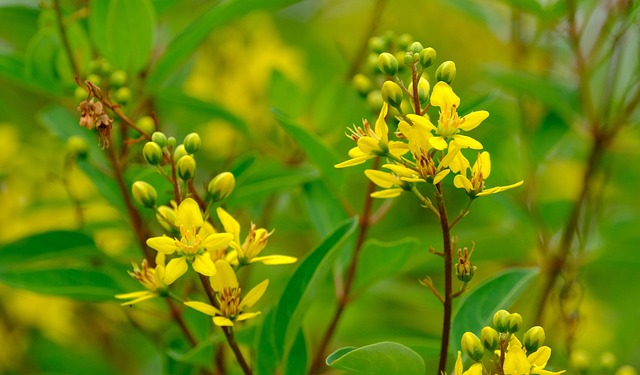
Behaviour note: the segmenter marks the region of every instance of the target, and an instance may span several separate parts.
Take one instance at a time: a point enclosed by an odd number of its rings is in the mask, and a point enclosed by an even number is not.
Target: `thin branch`
[[[63,16],[60,4],[60,0],[54,0],[53,2],[54,10],[56,14],[57,24],[63,46],[75,77],[80,77],[80,73],[71,48],[63,21]]]
[[[451,326],[452,320],[452,301],[453,297],[452,293],[453,263],[452,259],[453,255],[452,242],[450,230],[443,192],[441,184],[436,184],[437,190],[436,195],[443,240],[445,289],[444,296],[444,308],[441,343],[440,356],[439,365],[437,375],[445,373],[447,360]]]

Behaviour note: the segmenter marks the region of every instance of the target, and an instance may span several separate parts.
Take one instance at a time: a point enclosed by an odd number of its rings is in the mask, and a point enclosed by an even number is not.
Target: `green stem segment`
[[[439,375],[446,372],[446,367],[452,319],[452,305],[453,295],[452,291],[453,275],[453,253],[450,228],[442,189],[440,184],[437,184],[437,203],[443,239],[444,271],[445,276],[444,307],[442,330],[441,347],[438,371],[436,375]]]

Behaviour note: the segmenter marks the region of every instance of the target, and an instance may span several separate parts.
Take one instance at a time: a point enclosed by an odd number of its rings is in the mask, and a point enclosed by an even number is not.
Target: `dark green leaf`
[[[410,256],[419,241],[414,238],[406,238],[401,240],[389,243],[371,239],[366,242],[362,251],[359,257],[357,274],[355,284],[355,289],[364,288],[376,282],[391,277],[400,272],[410,258]]]
[[[326,363],[333,368],[363,374],[378,375],[423,375],[426,371],[424,362],[420,355],[411,349],[398,343],[392,342],[382,342],[358,348],[351,347],[339,349],[333,353],[327,358]]]
[[[131,72],[137,72],[143,69],[149,60],[152,47],[155,18],[154,10],[149,0],[111,0],[107,11],[106,38],[106,55],[115,68],[125,69]]]
[[[304,333],[302,329],[300,329],[293,344],[290,352],[288,358],[285,368],[285,375],[307,374],[307,346]]]
[[[108,18],[107,17],[109,10],[109,4],[113,1],[109,0],[92,0],[89,4],[89,16],[88,20],[89,24],[89,33],[93,42],[103,54],[107,54],[107,46],[108,42],[107,31]]]
[[[325,180],[318,180],[304,184],[304,202],[307,209],[308,216],[320,237],[328,235],[333,228],[340,222],[346,219],[348,216],[344,208],[341,204],[336,204],[339,200],[334,191],[330,190],[327,186]]]
[[[274,340],[275,332],[274,334],[276,315],[276,310],[271,310],[265,317],[259,331],[256,343],[257,350],[256,351],[255,371],[257,375],[271,375],[275,373],[278,362],[278,352],[276,349],[275,338]]]

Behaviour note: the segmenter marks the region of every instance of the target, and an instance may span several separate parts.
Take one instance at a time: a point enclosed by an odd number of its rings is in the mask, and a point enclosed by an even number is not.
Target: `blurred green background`
[[[470,214],[455,229],[460,248],[475,242],[474,264],[478,267],[472,287],[508,268],[544,266],[543,249],[556,248],[584,184],[583,179],[594,140],[593,122],[603,129],[618,127],[594,166],[580,214],[567,279],[575,281],[567,299],[576,311],[576,333],[570,341],[556,299],[549,300],[544,323],[556,368],[567,368],[569,350],[587,350],[595,363],[605,350],[615,354],[619,363],[640,367],[638,307],[640,257],[636,243],[640,202],[635,195],[640,179],[638,4],[633,1],[577,1],[576,20],[588,73],[581,76],[571,44],[571,1],[500,0],[490,1],[277,1],[144,1],[146,14],[124,0],[112,11],[108,1],[61,1],[63,19],[81,75],[86,78],[96,57],[105,56],[114,68],[127,70],[133,99],[122,108],[133,120],[153,112],[162,131],[179,139],[196,130],[204,141],[198,156],[199,187],[224,169],[234,171],[238,187],[225,205],[247,229],[251,220],[261,227],[275,228],[268,253],[304,256],[341,221],[362,210],[367,182],[362,167],[332,170],[354,144],[344,134],[347,126],[378,117],[350,83],[354,72],[371,73],[367,43],[371,36],[407,34],[438,52],[436,64],[453,59],[458,71],[453,87],[462,99],[460,114],[485,108],[492,115],[472,134],[492,153],[493,170],[487,186],[506,185],[524,178],[524,187],[475,201]],[[165,316],[165,304],[150,302],[131,308],[119,306],[110,294],[140,289],[125,273],[131,261],[140,261],[140,252],[112,181],[100,174],[107,164],[94,135],[79,126],[73,72],[62,48],[53,1],[0,1],[0,244],[0,324],[0,373],[192,373],[210,361],[211,352],[191,354]],[[402,256],[376,280],[364,280],[356,300],[347,309],[329,349],[392,340],[411,346],[435,369],[442,312],[439,302],[416,281],[427,275],[439,281],[442,263],[426,249],[441,246],[438,223],[409,196],[401,196],[371,229],[368,237],[385,242],[402,241]],[[308,351],[315,347],[335,307],[332,276],[326,276],[304,320]],[[92,297],[92,290],[67,292],[56,287],[56,270],[91,266],[114,283]],[[29,256],[31,248],[48,245],[39,241],[14,242],[50,230],[79,230],[81,244],[65,243],[73,250],[61,257]],[[258,267],[249,277],[254,283],[268,275],[272,282],[259,307],[266,312],[275,305],[294,267]],[[526,327],[532,324],[545,267],[512,309],[524,315]],[[141,179],[161,184],[161,180],[141,162],[139,145],[133,146],[126,181]],[[88,162],[70,163],[66,142],[71,134],[86,138],[90,149]],[[209,335],[209,320],[187,310],[188,319],[202,340]],[[466,201],[448,180],[447,195],[461,197],[449,209],[456,214]],[[239,331],[240,343],[253,346],[254,328]],[[350,246],[340,251],[336,271],[348,261]],[[142,210],[143,217],[150,223],[154,215]],[[229,354],[229,371],[236,371]]]

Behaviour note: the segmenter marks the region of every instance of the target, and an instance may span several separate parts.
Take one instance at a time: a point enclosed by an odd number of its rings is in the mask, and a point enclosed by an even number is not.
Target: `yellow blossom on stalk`
[[[454,179],[454,184],[457,188],[461,188],[465,189],[468,195],[472,198],[498,193],[524,184],[522,180],[513,184],[505,186],[500,186],[487,189],[484,189],[484,180],[489,177],[491,170],[490,154],[486,151],[479,153],[476,161],[471,169],[471,176],[467,178],[468,160],[460,171],[460,174],[456,175]]]
[[[141,268],[135,263],[133,263],[133,272],[129,271],[128,272],[131,276],[140,282],[147,290],[115,295],[117,299],[129,299],[121,305],[131,305],[163,294],[167,292],[167,286],[163,281],[165,274],[165,254],[159,252],[156,257],[156,267],[154,268],[149,267],[146,259],[142,261]]]
[[[262,296],[266,290],[269,280],[265,280],[249,291],[243,299],[241,299],[241,292],[236,275],[230,264],[223,260],[218,260],[215,264],[218,271],[210,280],[211,285],[215,293],[219,308],[213,306],[202,302],[193,301],[185,302],[186,305],[208,315],[212,316],[214,324],[218,326],[234,326],[234,322],[241,321],[256,317],[260,312],[243,313],[244,308],[253,306]]]
[[[348,152],[351,159],[335,165],[336,168],[341,168],[358,165],[377,156],[381,156],[392,155],[398,157],[404,155],[408,150],[407,146],[404,142],[396,141],[389,141],[388,135],[389,129],[385,120],[388,110],[388,103],[385,102],[383,105],[375,125],[375,129],[371,129],[369,124],[365,119],[363,122],[363,128],[354,128],[348,136],[357,142],[357,146],[353,148]]]
[[[458,134],[460,130],[469,131],[476,127],[490,115],[487,111],[474,111],[461,118],[456,111],[460,104],[460,98],[454,93],[452,89],[447,83],[440,81],[435,86],[432,92],[430,101],[431,105],[441,108],[437,127],[432,125],[437,135],[428,140],[435,149],[442,150],[448,147],[449,140],[460,148],[483,149],[482,144],[476,140],[468,136]]]
[[[404,190],[410,190],[410,186],[406,179],[414,181],[424,181],[416,176],[416,172],[411,169],[399,165],[391,164],[386,164],[382,166],[393,171],[392,173],[376,170],[366,170],[365,175],[375,184],[384,189],[370,194],[372,198],[393,198],[399,196]]]
[[[288,264],[296,262],[297,258],[289,256],[278,255],[258,256],[266,246],[267,242],[273,231],[269,232],[263,228],[258,228],[252,223],[249,232],[241,246],[240,233],[240,225],[235,218],[234,218],[222,208],[218,208],[217,213],[226,232],[232,236],[232,241],[228,244],[236,251],[227,259],[235,264],[244,265],[259,262],[268,265]]]
[[[527,356],[520,341],[513,335],[512,338],[508,346],[503,367],[504,373],[506,375],[526,375],[530,374],[551,375],[556,375],[564,373],[565,371],[552,372],[544,369],[551,355],[551,350],[548,346],[543,346],[533,353]]]
[[[483,367],[481,363],[475,363],[466,371],[463,370],[463,366],[461,352],[459,350],[458,354],[454,369],[454,375],[483,375]]]
[[[199,273],[206,276],[212,276],[216,273],[216,269],[208,251],[210,249],[217,249],[227,245],[234,237],[227,233],[211,233],[209,227],[204,225],[204,221],[198,204],[192,198],[187,198],[180,203],[177,210],[176,224],[180,231],[180,239],[164,236],[149,238],[146,242],[148,246],[160,252],[168,255],[177,253],[178,257],[173,259],[167,264],[164,279],[165,284],[171,284],[188,270],[187,260],[191,263],[194,270]]]

